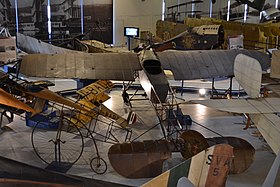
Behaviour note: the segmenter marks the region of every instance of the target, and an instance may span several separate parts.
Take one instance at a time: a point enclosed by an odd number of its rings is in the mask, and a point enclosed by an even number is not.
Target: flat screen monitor
[[[124,27],[124,36],[131,37],[139,37],[139,28],[133,27]]]

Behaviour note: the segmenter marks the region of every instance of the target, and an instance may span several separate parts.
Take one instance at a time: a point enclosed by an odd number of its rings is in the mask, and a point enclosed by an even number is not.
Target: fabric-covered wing
[[[137,55],[133,53],[67,53],[63,54],[33,54],[24,56],[21,64],[20,72],[27,76],[45,77],[56,78],[76,78],[83,79],[126,80],[134,80],[134,71],[141,70],[141,66],[138,59]]]
[[[35,110],[26,104],[16,98],[10,94],[8,93],[4,90],[0,88],[0,104],[6,105],[12,107],[19,109],[21,109],[26,111],[33,112],[31,113],[35,112]]]
[[[200,104],[223,111],[231,112],[236,113],[240,113],[261,114],[267,114],[271,113],[280,112],[280,98],[265,98],[260,100],[250,99],[235,99],[227,100],[223,99],[209,100],[193,100],[188,103],[195,103]]]
[[[157,53],[161,62],[163,69],[172,70],[175,80],[181,80],[200,79],[216,77],[221,76],[232,76],[234,73],[234,63],[235,57],[239,54],[244,54],[254,58],[259,61],[264,71],[270,66],[270,60],[268,56],[264,53],[256,51],[250,50],[211,50],[189,51],[178,51],[171,50]]]
[[[77,53],[80,51],[71,50],[60,47],[55,46],[37,39],[32,37],[27,36],[20,33],[17,33],[17,46],[22,50],[30,54],[35,54],[39,53],[44,54],[49,54],[68,53]]]
[[[280,117],[275,114],[260,114],[256,115],[250,115],[256,126],[263,136],[274,152],[276,155],[279,151],[280,147],[279,141],[280,143]]]

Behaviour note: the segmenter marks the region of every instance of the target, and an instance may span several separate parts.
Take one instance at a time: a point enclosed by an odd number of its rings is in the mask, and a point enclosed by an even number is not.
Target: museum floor
[[[178,101],[182,103],[180,106],[184,114],[190,115],[192,120],[224,136],[234,136],[243,138],[252,144],[256,150],[254,162],[248,170],[241,174],[229,175],[226,185],[228,187],[251,187],[261,186],[266,176],[275,157],[271,150],[262,138],[253,135],[257,130],[254,126],[244,131],[244,118],[241,116],[219,111],[195,104],[183,104],[190,99],[203,99],[208,97],[201,97],[196,93],[188,93],[184,92],[182,97],[181,93],[177,93]],[[0,155],[12,159],[35,166],[46,168],[46,164],[39,159],[32,148],[31,139],[32,128],[26,126],[24,117],[16,117],[15,121],[7,125],[12,129],[7,131],[3,131],[0,136]],[[117,113],[123,115],[131,110],[137,113],[138,120],[132,127],[132,139],[137,137],[145,131],[158,123],[154,110],[149,101],[146,100],[132,101],[132,110],[124,104],[121,95],[121,88],[115,88],[108,94],[112,97],[104,104]],[[98,175],[92,171],[89,165],[89,158],[95,154],[86,149],[84,153],[75,165],[72,166],[67,172],[67,174],[75,175],[95,179],[132,186],[138,186],[150,180],[149,178],[139,179],[128,179],[123,177],[116,173],[110,165],[107,154],[108,148],[112,145],[107,143],[98,142],[98,147],[101,157],[105,159],[108,165],[108,169],[106,173],[102,175]],[[159,126],[138,138],[138,140],[153,139],[158,139],[163,137]],[[197,130],[206,137],[214,137],[218,135],[204,128],[193,123],[191,129]],[[194,81],[185,83],[185,86],[198,87],[211,87],[211,82]],[[57,86],[56,90],[62,89],[58,86],[72,87],[74,83],[64,80],[56,81]],[[228,81],[220,81],[216,83],[216,87],[227,88]],[[124,139],[123,132],[117,130],[113,132],[120,140]],[[280,186],[280,174],[278,175],[274,186]],[[106,127],[100,127],[100,132],[106,131]],[[239,86],[234,83],[234,90]],[[181,84],[172,82],[172,85]],[[177,153],[175,156],[180,157]],[[129,93],[133,93],[132,89]]]

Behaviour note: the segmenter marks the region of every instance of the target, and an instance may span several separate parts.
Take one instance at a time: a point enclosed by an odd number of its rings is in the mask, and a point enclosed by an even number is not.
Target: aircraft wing
[[[100,79],[109,80],[134,80],[135,76],[135,71],[142,70],[137,54],[128,52],[126,53],[82,53],[48,54],[33,54],[24,56],[21,65],[20,72],[28,76],[60,78]],[[232,76],[234,73],[234,61],[236,56],[241,53],[254,58],[260,62],[263,70],[266,70],[270,65],[270,58],[264,53],[256,51],[242,50],[212,50],[190,51],[179,51],[169,50],[171,51],[158,52],[157,54],[164,70],[172,70],[175,80],[186,80],[210,78],[222,76]]]
[[[88,112],[90,112],[90,109],[88,108],[86,108],[72,101],[61,96],[56,93],[49,90],[45,88],[38,92],[24,92],[35,97],[37,97],[43,99],[48,100],[62,104],[77,109]]]
[[[279,143],[280,139],[280,117],[275,114],[262,114],[258,115],[250,115],[250,116],[254,122],[254,123],[271,148],[274,152],[276,155],[279,151],[280,147]]]
[[[235,99],[227,100],[223,99],[209,100],[194,100],[187,102],[189,103],[193,103],[200,104],[223,111],[236,113],[240,113],[261,114],[266,114],[280,112],[280,98],[264,98],[259,100],[251,99]]]
[[[263,70],[269,69],[270,64],[270,60],[268,56],[264,53],[258,51],[250,50],[214,50],[186,51],[182,51],[168,50],[170,51],[158,52],[157,54],[162,65],[163,69],[172,71],[175,80],[180,80],[203,79],[216,77],[223,76],[232,76],[234,73],[234,63],[235,57],[239,54],[244,54],[256,59],[260,62]]]
[[[137,54],[128,52],[126,53],[79,53],[49,54],[34,54],[28,55],[23,57],[21,64],[20,72],[27,76],[45,77],[60,78],[76,78],[85,79],[124,80],[131,81],[135,79],[134,74],[136,70],[140,70],[142,69],[138,59]]]
[[[48,54],[67,53],[77,53],[78,51],[66,49],[64,48],[55,46],[37,39],[29,36],[24,35],[20,33],[17,33],[17,44],[18,48],[30,54],[37,53]]]
[[[241,99],[239,100],[235,99],[227,100],[202,100],[190,101],[193,103],[197,103],[223,111],[237,113],[249,113],[256,126],[263,136],[272,149],[276,154],[279,152],[280,147],[279,143],[280,139],[280,118],[275,113],[280,112],[280,98],[266,98],[261,100],[256,100],[252,99],[248,100]]]
[[[0,88],[0,104],[6,105],[12,107],[19,109],[21,109],[26,111],[33,112],[31,113],[35,112],[35,110],[27,105],[10,94],[8,93],[4,90]]]

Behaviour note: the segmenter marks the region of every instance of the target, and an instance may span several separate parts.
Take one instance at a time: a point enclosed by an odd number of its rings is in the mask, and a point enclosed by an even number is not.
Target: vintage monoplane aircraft
[[[174,76],[175,80],[203,79],[221,76],[233,76],[233,61],[237,54],[245,54],[255,58],[262,63],[262,67],[265,71],[269,66],[269,59],[267,55],[261,52],[244,50],[222,50],[200,51],[167,51],[155,53],[151,48],[140,52],[139,56],[134,53],[98,53],[90,54],[86,53],[58,54],[33,54],[24,56],[21,65],[20,72],[26,76],[58,78],[102,79],[129,81],[133,81],[137,75],[142,86],[151,101],[155,103],[166,103],[167,96],[170,89],[169,84],[163,70],[171,70]]]
[[[21,46],[25,44],[38,53],[52,53],[50,54],[30,54],[23,57],[20,68],[20,72],[27,76],[54,78],[100,79],[109,80],[134,81],[137,76],[149,99],[154,103],[166,103],[167,96],[170,89],[169,84],[163,70],[168,70],[172,71],[175,80],[206,79],[221,76],[233,76],[233,65],[236,55],[240,54],[245,54],[260,61],[263,69],[266,70],[270,65],[270,59],[266,54],[258,51],[250,50],[215,50],[181,51],[169,50],[157,53],[151,48],[145,48],[137,54],[132,52],[118,53],[85,53],[77,52],[73,53],[63,50],[55,50],[44,52],[44,49],[38,49],[33,46],[38,46],[36,43],[44,44],[45,49],[49,49],[50,45],[29,37],[22,40],[22,35],[19,39],[19,45]]]

